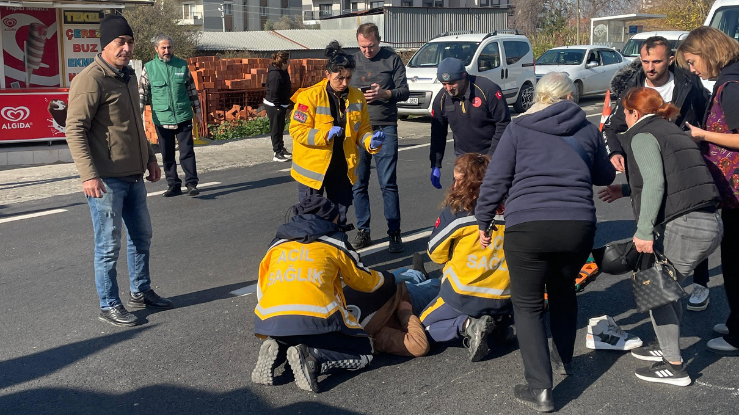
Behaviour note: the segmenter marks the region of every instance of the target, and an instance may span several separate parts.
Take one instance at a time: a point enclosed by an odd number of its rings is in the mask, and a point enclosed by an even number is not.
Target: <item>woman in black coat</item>
[[[270,122],[271,130],[271,137],[274,155],[273,161],[282,162],[288,162],[291,158],[291,154],[285,149],[283,136],[285,128],[286,118],[286,114],[289,109],[292,85],[287,69],[289,61],[289,53],[285,51],[281,51],[273,54],[273,63],[269,66],[266,87],[266,96],[263,102]]]

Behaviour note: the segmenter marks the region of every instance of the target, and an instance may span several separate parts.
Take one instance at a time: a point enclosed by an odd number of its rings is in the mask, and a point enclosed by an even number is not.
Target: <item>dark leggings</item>
[[[575,281],[592,248],[596,225],[588,221],[534,221],[515,225],[505,230],[504,250],[511,277],[511,290],[517,334],[524,365],[526,381],[531,388],[539,389],[552,388],[552,371],[544,317],[546,311],[544,298],[545,288],[548,295],[552,339],[563,363],[571,363],[573,354],[576,332],[577,304],[575,289]]]
[[[721,243],[721,257],[723,272],[724,282],[730,313],[726,323],[729,330],[729,335],[724,336],[725,340],[735,347],[739,347],[739,256],[737,254],[739,247],[739,209],[722,209],[722,219],[724,226],[724,236]]]

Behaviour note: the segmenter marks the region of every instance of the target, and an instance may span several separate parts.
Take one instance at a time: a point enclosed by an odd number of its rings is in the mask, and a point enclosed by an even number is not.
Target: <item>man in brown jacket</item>
[[[147,181],[157,182],[161,175],[154,152],[145,136],[140,112],[137,80],[128,65],[131,58],[134,42],[132,29],[122,16],[110,15],[101,21],[100,38],[102,51],[91,64],[76,76],[71,84],[66,125],[66,138],[81,179],[91,213],[94,230],[94,260],[95,280],[100,301],[100,320],[119,326],[133,326],[138,324],[137,317],[125,309],[119,296],[116,267],[121,243],[121,228],[124,223],[127,231],[127,255],[130,283],[129,308],[172,308],[172,302],[157,295],[151,288],[149,269],[149,253],[152,229],[146,202],[147,195],[143,174],[148,169]]]

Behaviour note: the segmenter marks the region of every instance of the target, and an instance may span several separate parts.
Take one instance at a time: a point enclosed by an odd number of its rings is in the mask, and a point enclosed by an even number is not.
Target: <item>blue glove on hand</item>
[[[430,178],[432,184],[435,188],[439,189],[443,188],[440,182],[440,174],[441,176],[440,169],[437,167],[433,167],[432,170]]]
[[[421,272],[416,270],[404,268],[399,269],[392,272],[395,277],[395,283],[407,282],[413,284],[417,284],[422,282],[426,280],[426,276]]]
[[[344,128],[337,126],[333,126],[330,130],[327,139],[328,142],[332,141],[335,138],[341,136],[344,132]]]
[[[375,149],[381,146],[385,140],[386,138],[385,133],[379,130],[375,132],[371,138],[370,144],[370,148]]]

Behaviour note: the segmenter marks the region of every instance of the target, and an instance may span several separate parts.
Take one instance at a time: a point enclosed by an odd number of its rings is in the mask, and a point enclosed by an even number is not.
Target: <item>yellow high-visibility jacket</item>
[[[320,189],[333,154],[333,142],[327,141],[328,133],[334,125],[334,118],[331,113],[330,98],[326,89],[328,80],[325,79],[314,86],[296,91],[291,99],[295,104],[291,117],[289,132],[293,140],[293,150],[291,176],[300,183],[315,189]],[[370,149],[370,141],[373,133],[364,94],[358,88],[348,87],[346,126],[343,146],[348,169],[348,178],[353,185],[357,179],[355,168],[358,163],[358,148],[364,148],[373,155],[381,148]]]
[[[505,259],[503,248],[504,225],[501,220],[495,220],[498,230],[493,232],[491,245],[484,249],[480,246],[478,224],[474,214],[464,211],[453,213],[448,206],[438,218],[428,244],[428,254],[432,261],[444,265],[442,284],[439,296],[443,298],[444,302],[459,312],[475,317],[482,315],[512,314],[512,304],[510,298],[510,278]]]
[[[352,335],[367,336],[362,327],[347,310],[341,281],[352,288],[362,292],[374,292],[382,287],[395,284],[395,279],[392,273],[372,270],[363,265],[358,254],[350,247],[346,234],[338,229],[337,225],[311,215],[300,215],[292,218],[290,222],[279,227],[276,237],[260,265],[257,290],[258,304],[255,309],[255,334],[265,336],[311,335],[337,331]]]

